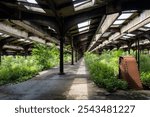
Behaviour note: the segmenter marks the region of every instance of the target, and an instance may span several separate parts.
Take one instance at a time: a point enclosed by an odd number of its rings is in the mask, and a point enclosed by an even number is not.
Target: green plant
[[[0,85],[8,83],[12,83],[21,82],[27,80],[31,78],[35,75],[39,73],[39,72],[43,70],[52,68],[54,66],[58,65],[59,61],[59,50],[54,44],[49,47],[43,44],[36,44],[36,42],[32,51],[32,55],[25,58],[26,57],[20,56],[14,56],[16,57],[10,56],[3,56],[2,58],[2,62],[0,66]],[[69,53],[66,53],[65,51],[65,62],[67,62],[70,60],[69,55],[70,57]]]
[[[41,69],[31,57],[27,57],[25,60],[25,58],[20,56],[16,56],[15,58],[11,56],[7,56],[9,57],[3,57],[2,63],[0,67],[0,84],[4,84],[7,83],[20,81],[23,77],[27,77],[26,80],[32,76],[38,73]]]
[[[127,85],[127,81],[126,83],[125,81],[114,78],[115,79],[106,79],[104,80],[106,89],[111,92],[114,91],[116,91],[118,89],[122,89],[123,90],[127,89],[128,83]]]
[[[142,54],[140,56],[140,71],[143,72],[149,72],[150,70],[150,55]]]
[[[57,65],[58,65],[59,61],[59,51],[56,47],[55,45],[51,45],[51,47],[45,46],[47,45],[39,44],[35,44],[34,49],[32,51],[32,55],[35,57],[33,58],[39,62],[37,63],[43,67],[43,69],[48,69]]]
[[[150,73],[148,72],[142,72],[141,74],[141,78],[143,85],[148,86],[146,87],[150,87]]]
[[[141,74],[140,74],[141,76],[141,80],[144,86],[149,87],[150,87],[150,55],[146,54],[141,54],[140,57],[140,70]]]
[[[119,56],[121,56],[123,52],[120,50],[121,51],[117,51],[109,52],[105,51],[100,55],[89,53],[85,53],[85,62],[87,66],[90,73],[90,75],[92,79],[99,87],[103,87],[107,89],[107,90],[111,92],[112,91],[114,91],[118,89],[127,89],[127,83],[124,81],[117,79],[118,71],[118,60]]]

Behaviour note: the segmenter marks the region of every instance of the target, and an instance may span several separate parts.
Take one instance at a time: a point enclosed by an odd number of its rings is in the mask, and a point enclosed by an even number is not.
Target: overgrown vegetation
[[[145,54],[141,54],[140,61],[140,66],[141,78],[143,85],[150,88],[150,55],[147,54],[143,55]]]
[[[33,59],[37,61],[38,65],[42,66],[43,71],[44,69],[48,69],[57,65],[59,61],[59,51],[56,47],[55,45],[51,45],[51,47],[45,45],[39,44],[35,44],[35,46],[33,50],[32,51],[32,55]]]
[[[69,45],[67,46],[65,46],[64,51],[65,49],[64,54],[64,62],[66,62],[66,63],[70,61],[71,61],[71,53],[69,53],[69,49],[71,52],[71,46]]]
[[[103,54],[99,55],[88,53],[85,54],[85,61],[89,71],[92,79],[99,87],[103,87],[107,89],[109,91],[114,91],[118,89],[127,89],[127,83],[125,81],[117,79],[118,71],[118,57],[122,55],[123,52],[121,51],[114,51],[108,52],[104,51]]]
[[[40,71],[51,68],[57,65],[58,65],[59,61],[59,49],[54,45],[53,45],[50,47],[49,47],[45,45],[39,44],[35,44],[35,46],[33,50],[32,51],[32,55],[25,58],[26,57],[20,56],[14,56],[16,57],[10,56],[3,56],[2,58],[2,62],[0,66],[0,85],[6,84],[9,83],[14,83],[23,81],[27,80],[31,78],[35,75],[39,73]],[[65,60],[66,62],[71,59],[68,59],[70,55],[68,53],[64,55],[66,59]]]
[[[100,55],[90,53],[86,53],[85,56],[85,60],[86,64],[88,67],[91,77],[93,80],[98,86],[106,88],[109,91],[113,91],[117,89],[126,89],[127,87],[127,83],[124,81],[117,79],[119,70],[118,64],[119,56],[129,55],[128,52],[124,52],[120,50],[116,51],[105,51]],[[144,86],[150,87],[150,55],[146,54],[141,54],[140,57],[140,70],[141,80]],[[132,50],[130,55],[135,56],[135,54]]]
[[[15,57],[11,56],[5,57],[7,56],[5,56],[2,61],[3,61],[0,67],[0,85],[8,83],[24,81],[30,78],[34,75],[38,73],[38,72],[42,70],[42,65],[39,65],[36,60],[33,59],[33,57],[28,57],[25,59],[24,57],[18,56]]]

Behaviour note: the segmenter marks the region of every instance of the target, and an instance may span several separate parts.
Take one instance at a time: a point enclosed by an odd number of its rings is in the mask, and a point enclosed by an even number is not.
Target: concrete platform
[[[118,91],[114,93],[110,93],[106,91],[106,90],[102,88],[98,88],[89,78],[89,75],[85,66],[84,61],[82,58],[79,62],[74,65],[65,65],[65,75],[58,75],[59,70],[58,67],[45,71],[42,72],[37,76],[27,81],[21,83],[15,84],[10,84],[3,86],[0,87],[0,99],[3,100],[52,100],[56,100],[77,99],[91,99],[98,100],[113,99],[111,100],[118,99],[125,99],[123,100],[130,99],[150,99],[150,91]]]

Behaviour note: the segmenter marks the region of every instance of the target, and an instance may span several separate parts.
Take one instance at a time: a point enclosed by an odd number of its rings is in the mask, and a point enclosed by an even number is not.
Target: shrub
[[[21,81],[24,80],[22,79],[26,80],[30,78],[32,78],[30,77],[36,74],[40,71],[41,71],[41,68],[37,63],[32,57],[27,57],[27,58],[19,56],[16,56],[15,58],[11,56],[7,56],[9,57],[3,57],[2,63],[0,67],[0,84],[2,84]],[[27,77],[26,78],[26,79],[23,78]]]
[[[112,91],[114,91],[118,89],[127,89],[127,82],[117,79],[118,71],[118,57],[121,55],[122,51],[118,51],[118,52],[115,51],[110,53],[108,52],[103,53],[101,56],[94,54],[90,53],[86,53],[85,56],[85,62],[87,66],[90,73],[91,78],[99,87],[103,87],[107,89],[107,90],[111,92]]]
[[[146,87],[150,87],[150,73],[148,72],[142,72],[141,74],[141,78],[143,85],[148,86]]]
[[[116,91],[118,89],[122,89],[123,90],[127,89],[127,82],[125,82],[125,81],[114,78],[110,79],[105,79],[104,81],[106,86],[105,86],[108,91]]]
[[[35,44],[33,49],[32,51],[32,55],[25,58],[26,57],[18,56],[14,56],[16,57],[10,56],[6,56],[2,57],[2,63],[0,66],[0,85],[8,83],[12,83],[21,82],[27,80],[31,78],[35,75],[40,71],[51,68],[54,66],[58,65],[59,61],[59,50],[55,45],[51,45],[51,47],[45,46],[47,45],[39,44]],[[69,53],[65,54],[65,62],[69,61],[70,60],[68,56],[71,56],[68,54]]]
[[[141,76],[141,80],[144,86],[149,87],[150,87],[150,55],[146,54],[141,54],[140,57],[140,68]]]
[[[148,55],[144,54],[146,55],[142,54],[140,56],[140,71],[143,72],[149,72],[150,70],[150,55]]]
[[[33,51],[32,49],[32,54],[35,60],[37,60],[38,64],[42,66],[44,70],[45,69],[48,69],[57,65],[58,65],[59,61],[59,51],[56,47],[55,45],[51,45],[51,47],[45,46],[47,45],[39,44],[35,44]]]

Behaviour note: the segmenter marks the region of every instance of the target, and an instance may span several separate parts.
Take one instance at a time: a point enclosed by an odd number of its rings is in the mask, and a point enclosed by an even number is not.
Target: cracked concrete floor
[[[45,71],[41,72],[35,77],[27,81],[21,83],[15,84],[10,84],[2,86],[0,86],[0,99],[3,100],[51,100],[55,99],[59,100],[72,99],[92,99],[97,100],[112,99],[110,100],[119,99],[125,100],[128,99],[150,99],[150,91],[142,90],[144,91],[121,91],[121,90],[114,93],[110,93],[106,91],[106,90],[102,88],[98,88],[89,78],[89,75],[86,68],[84,63],[84,59],[81,59],[79,62],[74,65],[65,65],[65,70],[66,74],[61,76],[62,75],[58,75],[58,72],[60,70],[56,67],[52,69]]]

